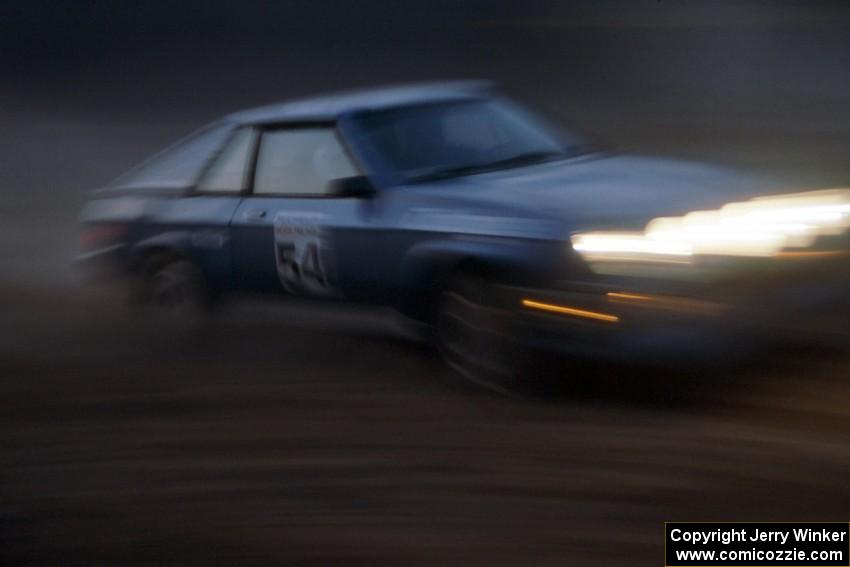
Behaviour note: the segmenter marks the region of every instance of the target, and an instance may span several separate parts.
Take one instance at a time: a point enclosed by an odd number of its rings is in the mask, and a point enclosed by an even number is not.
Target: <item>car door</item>
[[[352,249],[374,225],[374,217],[369,204],[362,199],[334,195],[329,192],[329,181],[359,175],[358,169],[332,124],[296,124],[266,128],[261,131],[251,189],[237,209],[231,222],[234,257],[234,276],[238,286],[243,290],[328,298],[347,297],[357,284],[357,270],[342,269],[350,263],[340,261],[351,257]]]

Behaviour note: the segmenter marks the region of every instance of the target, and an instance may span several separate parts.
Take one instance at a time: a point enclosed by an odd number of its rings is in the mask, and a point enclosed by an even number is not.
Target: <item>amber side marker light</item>
[[[674,311],[712,315],[720,314],[728,309],[727,305],[705,301],[665,296],[643,295],[643,294],[620,292],[609,292],[605,295],[611,300],[618,303],[636,304],[651,308],[671,310]]]
[[[554,313],[602,321],[610,323],[615,323],[619,322],[619,317],[613,315],[586,310],[546,303],[526,299],[522,299],[521,303],[524,307]]]
[[[609,292],[606,294],[609,298],[618,299],[632,300],[643,301],[651,301],[654,299],[652,297],[644,295],[620,292]]]

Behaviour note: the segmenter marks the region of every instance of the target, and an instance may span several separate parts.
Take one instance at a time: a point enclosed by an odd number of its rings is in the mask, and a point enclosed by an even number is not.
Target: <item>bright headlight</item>
[[[652,220],[642,232],[623,233],[611,232],[592,232],[576,234],[572,238],[573,248],[589,261],[633,261],[690,262],[694,256],[703,255],[770,257],[789,247],[797,248],[810,246],[820,236],[841,234],[850,227],[850,189],[826,190],[759,198],[744,202],[727,204],[719,210],[691,212],[681,217],[663,217]]]

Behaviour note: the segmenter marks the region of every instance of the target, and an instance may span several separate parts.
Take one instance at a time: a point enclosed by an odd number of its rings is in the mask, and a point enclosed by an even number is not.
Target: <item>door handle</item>
[[[267,215],[267,211],[258,209],[253,209],[245,211],[245,219],[249,221],[256,222],[263,220]]]

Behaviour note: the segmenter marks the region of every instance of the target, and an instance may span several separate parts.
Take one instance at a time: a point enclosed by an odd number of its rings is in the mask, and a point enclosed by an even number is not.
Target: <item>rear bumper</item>
[[[118,243],[113,245],[78,254],[72,261],[72,269],[75,275],[85,281],[100,281],[113,279],[125,275],[126,256],[128,248],[126,243]]]

